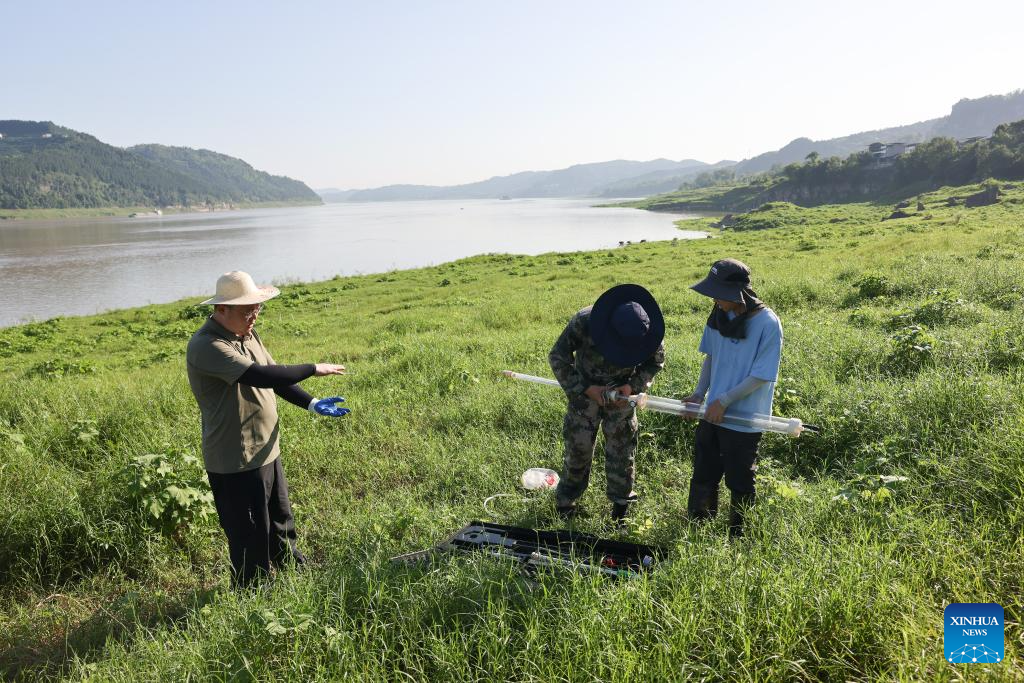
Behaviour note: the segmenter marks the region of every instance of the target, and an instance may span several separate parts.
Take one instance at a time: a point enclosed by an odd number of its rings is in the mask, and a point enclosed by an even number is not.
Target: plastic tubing
[[[802,422],[799,418],[788,418],[759,414],[727,413],[722,417],[722,424],[745,427],[799,437],[805,428]],[[703,419],[705,411],[705,406],[693,403],[686,403],[679,400],[642,394],[624,396],[616,392],[609,392],[608,397],[613,400],[626,400],[634,407],[664,413]],[[561,385],[555,380],[509,371],[503,371],[504,375],[517,380],[558,387]]]

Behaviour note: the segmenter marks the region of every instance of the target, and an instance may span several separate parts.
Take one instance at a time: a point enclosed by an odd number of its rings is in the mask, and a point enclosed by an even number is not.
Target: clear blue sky
[[[51,120],[120,146],[149,142],[207,148],[240,157],[260,169],[301,179],[313,187],[367,188],[390,183],[455,184],[514,172],[613,159],[740,159],[782,146],[795,137],[825,138],[947,115],[955,100],[1024,89],[1024,2],[863,1],[647,2],[492,0],[332,2],[323,1],[96,2],[0,3],[0,118]]]

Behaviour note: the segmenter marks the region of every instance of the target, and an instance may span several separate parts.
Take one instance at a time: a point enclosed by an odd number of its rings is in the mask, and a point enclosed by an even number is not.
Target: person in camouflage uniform
[[[588,487],[598,428],[603,430],[608,497],[613,504],[612,515],[619,522],[625,517],[630,503],[637,498],[634,490],[634,457],[638,441],[638,423],[635,410],[624,401],[606,401],[605,392],[613,390],[626,395],[647,392],[656,373],[664,367],[664,320],[654,297],[640,285],[618,285],[602,294],[595,304],[575,313],[549,353],[549,363],[569,401],[562,428],[565,444],[563,472],[556,490],[556,502],[560,515],[570,517],[576,512],[576,502]]]

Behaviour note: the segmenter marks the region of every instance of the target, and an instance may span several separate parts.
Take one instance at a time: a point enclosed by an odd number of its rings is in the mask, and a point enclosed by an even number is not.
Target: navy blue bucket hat
[[[717,261],[713,264],[708,275],[701,281],[691,286],[693,290],[707,297],[738,303],[744,303],[743,292],[750,287],[750,269],[743,263],[735,259],[728,258]]]
[[[589,322],[590,337],[597,349],[605,359],[617,366],[625,368],[637,365],[651,357],[658,349],[664,338],[665,326],[661,310],[653,296],[644,288],[635,284],[624,284],[613,287],[601,295],[592,307]]]

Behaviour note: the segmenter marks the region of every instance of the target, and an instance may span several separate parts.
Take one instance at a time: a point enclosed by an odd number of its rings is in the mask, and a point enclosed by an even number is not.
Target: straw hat
[[[224,274],[217,279],[215,296],[200,303],[207,304],[244,305],[262,303],[279,295],[280,290],[272,286],[258,287],[248,273],[241,271],[233,271]]]

